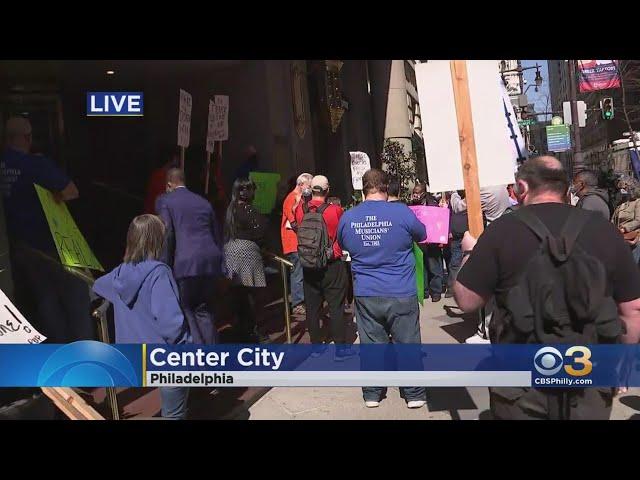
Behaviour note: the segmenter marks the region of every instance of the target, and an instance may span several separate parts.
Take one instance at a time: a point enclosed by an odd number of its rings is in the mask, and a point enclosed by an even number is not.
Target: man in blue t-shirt
[[[78,197],[78,190],[74,183],[49,159],[41,155],[31,154],[32,142],[32,128],[28,119],[21,117],[12,117],[7,122],[5,130],[6,147],[0,158],[0,193],[3,198],[7,231],[10,243],[16,295],[18,306],[50,341],[56,343],[85,339],[93,339],[95,328],[89,317],[89,286],[64,271],[58,260],[58,254],[42,207],[34,187],[34,183],[51,191],[58,202],[72,200]]]
[[[419,320],[419,307],[417,297],[413,243],[426,239],[426,228],[406,205],[387,201],[388,175],[379,169],[370,169],[363,177],[363,193],[366,201],[342,215],[338,228],[338,243],[351,255],[358,331],[361,344],[388,344],[390,335],[394,343],[407,344],[421,343]],[[425,389],[421,387],[404,387],[400,389],[410,409],[425,406]],[[384,387],[362,387],[366,407],[377,407],[384,393]]]

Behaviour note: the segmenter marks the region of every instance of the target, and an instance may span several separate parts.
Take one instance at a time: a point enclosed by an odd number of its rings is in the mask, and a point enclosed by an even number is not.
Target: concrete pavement
[[[427,407],[413,410],[408,409],[397,388],[389,388],[386,397],[378,408],[368,409],[364,405],[360,388],[345,388],[323,387],[310,388],[292,387],[281,387],[272,389],[249,408],[249,420],[345,420],[350,419],[365,420],[465,420],[490,419],[488,392],[486,388],[435,388],[427,389],[428,395]],[[463,316],[457,308],[453,299],[444,299],[436,304],[427,300],[421,311],[421,330],[423,343],[461,343],[475,332],[475,323],[476,315]],[[635,388],[615,400],[612,419],[640,419],[640,388]]]

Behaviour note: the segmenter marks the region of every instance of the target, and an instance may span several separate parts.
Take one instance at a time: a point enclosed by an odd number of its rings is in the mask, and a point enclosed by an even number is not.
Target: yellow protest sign
[[[59,255],[63,265],[74,267],[84,267],[105,272],[104,269],[95,256],[77,226],[64,202],[57,203],[50,191],[34,184],[37,193],[41,203]]]

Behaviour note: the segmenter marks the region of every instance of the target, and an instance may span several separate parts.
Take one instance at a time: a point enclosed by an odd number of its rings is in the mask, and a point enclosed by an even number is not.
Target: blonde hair
[[[157,216],[149,214],[146,214],[135,217],[128,228],[126,247],[124,258],[124,263],[138,263],[147,260],[157,260],[160,256],[164,242],[165,228],[162,220]]]

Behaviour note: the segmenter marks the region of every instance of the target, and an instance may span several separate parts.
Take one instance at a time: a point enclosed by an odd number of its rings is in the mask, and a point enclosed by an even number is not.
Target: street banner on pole
[[[43,342],[47,338],[35,329],[12,303],[2,290],[0,290],[0,344],[35,344]]]
[[[450,61],[432,60],[416,65],[416,75],[422,118],[430,191],[449,191],[465,188],[463,173],[459,126],[474,130],[475,150],[480,187],[514,183],[514,159],[513,144],[507,133],[504,104],[495,61],[465,61],[471,114],[471,124],[459,125],[457,114]]]
[[[65,203],[63,202],[56,202],[52,193],[48,190],[34,184],[38,196],[44,211],[54,242],[63,265],[74,267],[88,268],[104,272],[104,269],[93,253],[81,232],[79,230]]]
[[[370,164],[370,160],[367,154],[363,152],[350,152],[351,161],[351,165],[352,183],[354,190],[363,190],[362,176],[371,168]]]
[[[571,142],[569,125],[554,125],[546,126],[547,142],[548,150],[554,152],[563,152],[571,149]]]
[[[178,146],[185,148],[189,146],[190,140],[190,127],[192,107],[192,98],[190,94],[180,88],[179,116],[178,127]]]
[[[577,60],[579,76],[579,89],[581,93],[616,88],[620,88],[620,79],[616,60]]]

